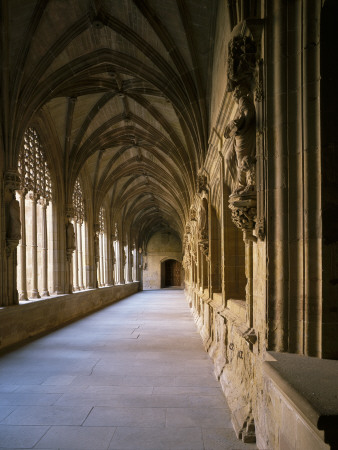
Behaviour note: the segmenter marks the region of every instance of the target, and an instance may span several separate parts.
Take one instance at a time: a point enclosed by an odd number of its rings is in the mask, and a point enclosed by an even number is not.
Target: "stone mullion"
[[[83,276],[83,261],[82,240],[82,225],[81,221],[77,221],[77,243],[78,263],[79,283],[79,289],[83,290],[84,289]]]
[[[105,249],[105,234],[106,233],[102,232],[101,237],[101,258],[102,276],[101,285],[104,286],[105,286],[106,280],[106,269],[105,258],[106,254]]]
[[[31,245],[32,257],[32,288],[30,297],[34,299],[40,297],[37,286],[38,281],[37,264],[37,194],[31,192],[30,197],[32,209],[32,241]]]
[[[138,250],[135,250],[135,257],[134,261],[135,269],[134,274],[135,272],[135,277],[134,281],[139,281],[139,272],[140,258],[140,254]]]
[[[124,284],[125,283],[124,266],[124,246],[122,242],[123,241],[119,241],[119,252],[120,270],[119,269],[120,277],[120,284]]]
[[[116,266],[115,270],[116,272],[116,282],[117,284],[121,284],[120,268],[121,262],[121,256],[120,258],[121,251],[119,243],[119,241],[116,241],[116,248],[115,252]]]
[[[27,285],[26,259],[26,224],[25,207],[25,203],[26,191],[24,190],[20,192],[20,209],[21,231],[21,240],[19,248],[20,248],[20,285],[19,300],[28,300]]]
[[[131,249],[129,244],[128,243],[127,252],[127,282],[132,282],[132,276],[131,255]]]
[[[103,284],[104,286],[108,286],[109,285],[108,280],[108,253],[107,238],[107,234],[105,233],[104,232],[102,237],[103,245],[103,275],[104,273],[103,280]]]
[[[100,232],[99,236],[99,240],[100,258],[99,262],[100,268],[100,274],[99,285],[100,287],[104,286],[104,265],[103,246],[103,234],[104,233]]]
[[[97,286],[100,287],[101,287],[101,273],[102,275],[101,266],[101,251],[102,247],[101,240],[101,233],[98,233],[98,247],[97,266]]]
[[[47,257],[48,253],[47,234],[47,201],[42,198],[40,203],[42,208],[42,296],[49,296],[48,287],[48,261]]]
[[[134,283],[137,279],[137,252],[136,248],[133,249],[133,253],[132,264],[133,262],[132,271],[132,280]]]
[[[132,266],[133,258],[133,249],[131,246],[128,252],[128,259],[129,259],[128,263],[129,273],[129,280],[127,281],[132,282],[133,280],[133,264]]]

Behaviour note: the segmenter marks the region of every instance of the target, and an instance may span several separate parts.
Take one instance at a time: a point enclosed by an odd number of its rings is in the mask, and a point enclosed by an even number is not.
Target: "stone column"
[[[247,325],[251,328],[253,327],[253,243],[257,241],[257,237],[252,234],[255,227],[256,213],[256,194],[252,193],[251,195],[248,194],[235,196],[231,196],[229,202],[229,206],[232,211],[232,219],[236,226],[243,231],[243,239],[245,243],[245,264],[246,288]],[[254,332],[249,335],[253,337],[250,342],[250,346],[256,339]]]
[[[79,289],[78,276],[78,236],[77,231],[78,233],[77,225],[77,221],[74,220],[73,224],[74,226],[74,239],[76,244],[76,248],[73,255],[73,291],[78,291]]]
[[[125,282],[125,270],[126,256],[124,247],[124,243],[120,241],[119,244],[120,244],[119,246],[120,268],[120,272],[119,270],[120,276],[120,284],[124,284]]]
[[[21,238],[20,204],[15,197],[15,191],[20,188],[20,178],[15,170],[5,172],[4,183],[4,202],[5,224],[5,246],[3,281],[3,295],[0,299],[0,304],[3,306],[18,304],[18,293],[16,284],[17,282],[17,247]]]
[[[74,226],[70,219],[68,215],[66,225],[66,257],[67,261],[66,280],[66,293],[70,295],[73,291],[73,286],[72,255],[76,247],[75,235]]]
[[[21,239],[19,247],[20,247],[20,283],[19,300],[28,300],[27,287],[26,259],[26,237],[25,204],[26,190],[20,190],[20,209],[21,231]]]
[[[107,234],[103,232],[102,236],[103,256],[103,285],[105,286],[109,286],[108,277],[108,262],[109,264],[108,257],[108,251]]]
[[[78,264],[79,284],[79,289],[82,290],[84,289],[83,274],[83,261],[82,240],[82,221],[80,220],[78,221],[77,222],[77,246]]]
[[[29,193],[29,197],[31,201],[32,217],[32,241],[31,245],[32,259],[32,287],[30,295],[30,299],[31,298],[35,299],[40,297],[38,290],[38,276],[37,269],[38,271],[37,256],[37,194],[33,193]]]
[[[120,279],[120,253],[119,242],[120,241],[116,240],[116,244],[115,261],[115,275],[116,279],[115,280],[116,284],[121,284]]]
[[[44,199],[40,199],[39,202],[41,206],[42,210],[42,296],[49,296],[48,287],[48,261],[47,226],[47,208],[48,202]]]
[[[116,258],[115,251],[115,242],[114,235],[111,235],[110,242],[110,278],[109,278],[111,286],[116,284],[115,273]]]
[[[137,255],[137,276],[136,281],[142,281],[142,249],[143,248],[139,247]]]
[[[101,280],[100,265],[100,234],[98,230],[95,234],[94,239],[95,256],[96,270],[96,288],[100,287]]]

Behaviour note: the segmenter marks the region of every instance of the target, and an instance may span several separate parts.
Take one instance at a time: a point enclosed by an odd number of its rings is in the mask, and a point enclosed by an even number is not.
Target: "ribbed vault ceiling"
[[[8,33],[10,48],[7,61],[11,75],[10,104],[12,122],[20,125],[13,128],[13,154],[17,154],[24,131],[35,112],[42,110],[56,131],[66,162],[65,166],[68,191],[66,201],[70,202],[72,187],[83,168],[89,174],[93,197],[93,207],[96,214],[104,199],[108,198],[112,216],[122,216],[126,224],[140,233],[143,239],[159,229],[171,229],[181,236],[195,190],[195,177],[203,161],[207,147],[210,81],[209,77],[212,61],[214,22],[218,0],[11,0],[7,5],[9,18]]]

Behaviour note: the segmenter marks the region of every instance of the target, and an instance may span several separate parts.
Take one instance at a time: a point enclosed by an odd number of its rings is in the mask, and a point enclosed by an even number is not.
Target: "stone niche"
[[[146,255],[144,256],[143,271],[143,289],[146,290],[161,289],[163,282],[163,263],[168,260],[172,259],[181,263],[182,261],[182,244],[179,238],[171,232],[165,231],[167,232],[157,232],[149,240],[146,250]],[[180,278],[182,284],[184,279],[183,272]]]

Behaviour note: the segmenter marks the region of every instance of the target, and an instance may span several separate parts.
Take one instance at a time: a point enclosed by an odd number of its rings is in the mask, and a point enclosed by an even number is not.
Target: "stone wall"
[[[0,321],[0,350],[23,341],[27,339],[47,332],[95,311],[130,295],[136,293],[139,289],[139,282],[122,285],[118,285],[110,287],[83,291],[73,294],[47,298],[37,301],[22,303],[17,306],[1,308]]]
[[[149,240],[146,251],[146,256],[144,256],[143,267],[143,290],[160,289],[161,287],[161,263],[169,259],[173,259],[178,261],[182,261],[182,253],[181,242],[174,234],[166,232],[166,233],[157,232]]]
[[[214,361],[215,371],[232,412],[232,420],[237,436],[245,442],[257,442],[259,449],[330,449],[337,441],[333,429],[337,422],[338,403],[332,400],[332,393],[337,391],[334,374],[338,367],[327,363],[322,357],[335,358],[336,338],[328,339],[338,310],[332,306],[330,319],[321,315],[333,297],[322,298],[322,268],[332,267],[332,253],[326,262],[321,259],[322,235],[320,189],[319,83],[320,77],[319,56],[320,4],[310,0],[303,9],[300,2],[275,1],[267,3],[267,20],[245,18],[245,14],[231,19],[232,6],[220,5],[216,34],[212,87],[211,135],[207,155],[199,174],[204,183],[201,190],[198,178],[196,193],[186,227],[184,260],[186,275],[186,296],[206,349]],[[226,81],[241,84],[244,78],[250,89],[251,101],[255,111],[256,142],[255,147],[255,186],[251,196],[237,190],[238,182],[231,172],[230,154],[237,138],[226,136],[225,129],[239,113],[235,91]],[[206,199],[209,213],[207,234],[202,225],[203,203]],[[235,54],[253,42],[251,50],[237,60]],[[236,76],[236,69],[244,62],[248,62],[246,73]],[[243,43],[240,49],[227,46],[237,38]],[[267,361],[276,361],[277,370],[267,370]],[[325,391],[321,390],[323,380],[320,375],[326,367]],[[233,23],[232,34],[219,31],[227,28],[232,19]],[[221,291],[214,287],[219,275],[221,279]],[[252,55],[257,59],[250,69]],[[232,68],[227,74],[227,62]],[[308,390],[302,389],[306,381]],[[215,236],[221,236],[216,244]]]

